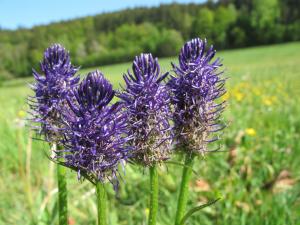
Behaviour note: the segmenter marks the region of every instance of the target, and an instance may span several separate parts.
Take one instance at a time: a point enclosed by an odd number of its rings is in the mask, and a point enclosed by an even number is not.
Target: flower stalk
[[[97,182],[96,185],[97,201],[97,205],[98,221],[98,225],[106,225],[107,223],[106,210],[107,196],[105,188],[105,185],[101,182]]]
[[[158,176],[157,165],[152,165],[154,166],[149,167],[150,177],[150,205],[149,220],[148,225],[154,225],[156,224],[156,220],[158,207],[158,197],[159,189],[158,180]]]
[[[59,164],[57,164],[57,172],[58,192],[58,203],[59,221],[59,225],[67,225],[68,223],[68,211],[67,194],[67,190],[66,171],[66,167],[63,166]],[[61,149],[60,145],[56,148]]]
[[[184,167],[182,173],[182,178],[181,183],[179,196],[178,201],[176,214],[175,221],[175,225],[180,225],[181,223],[181,221],[185,214],[187,204],[189,193],[189,183],[192,173],[192,169],[194,161],[194,159],[196,155],[194,154],[186,154],[185,158],[185,162]]]

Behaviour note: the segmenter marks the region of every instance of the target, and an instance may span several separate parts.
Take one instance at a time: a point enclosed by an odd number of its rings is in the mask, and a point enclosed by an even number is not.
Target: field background
[[[212,153],[198,159],[195,165],[195,173],[190,184],[190,197],[189,207],[202,204],[221,195],[221,200],[214,205],[206,208],[193,216],[188,223],[192,225],[199,224],[241,225],[245,224],[258,225],[264,224],[277,225],[300,224],[299,214],[300,210],[300,187],[299,183],[300,175],[300,107],[299,103],[300,91],[300,42],[286,44],[218,52],[226,68],[226,75],[230,77],[227,84],[228,93],[225,97],[229,104],[224,117],[229,126],[224,131],[224,137],[221,143],[225,152]],[[25,83],[32,82],[31,78],[2,83],[0,91],[0,224],[56,224],[57,219],[56,210],[57,191],[55,181],[56,167],[45,157],[50,148],[45,144],[31,139],[32,134],[26,126],[27,110],[25,99],[31,92]],[[110,224],[123,225],[146,224],[148,211],[147,207],[148,185],[148,171],[128,165],[117,195],[109,187],[109,210]],[[87,182],[79,183],[74,172],[68,171],[70,224],[96,224],[96,206],[93,186]],[[160,190],[158,224],[163,225],[172,224],[175,213],[177,195],[181,168],[171,163],[160,167]],[[121,75],[130,67],[130,63],[98,67],[117,88],[122,79]],[[164,71],[170,69],[169,61],[178,62],[176,58],[164,58],[159,61]],[[80,73],[85,74],[92,69],[83,69]],[[178,157],[171,161],[181,161]]]

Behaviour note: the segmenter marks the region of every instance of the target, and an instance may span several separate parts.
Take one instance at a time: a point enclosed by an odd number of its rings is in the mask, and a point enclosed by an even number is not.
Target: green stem
[[[66,172],[66,167],[65,167],[61,165],[57,164],[57,172],[58,190],[58,201],[59,219],[59,225],[67,225],[68,223],[68,210],[67,195],[67,191]],[[58,148],[59,149],[60,149],[59,145]]]
[[[175,225],[179,225],[185,213],[186,208],[188,199],[189,187],[189,181],[191,177],[193,164],[195,156],[195,154],[189,155],[191,154],[186,154],[185,161],[185,163],[182,174],[182,179],[181,183],[179,196],[178,200],[177,209],[175,220]]]
[[[158,176],[157,167],[158,166],[154,165],[149,168],[150,174],[150,208],[148,225],[155,225],[156,223],[156,219],[158,207]]]
[[[105,225],[107,224],[106,213],[106,202],[107,200],[106,191],[104,186],[105,185],[100,182],[97,182],[96,185],[97,198],[98,212],[98,225]]]

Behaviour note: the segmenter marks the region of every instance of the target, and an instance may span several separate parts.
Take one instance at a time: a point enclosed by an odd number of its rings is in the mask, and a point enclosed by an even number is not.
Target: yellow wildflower
[[[26,116],[26,112],[22,110],[18,111],[18,115],[17,113],[18,118],[24,118]]]
[[[262,103],[268,106],[270,106],[277,102],[277,97],[276,96],[272,96],[270,97],[264,97],[262,101],[264,102]]]
[[[263,101],[264,104],[268,106],[271,106],[273,104],[271,100],[268,98],[264,98]]]
[[[234,94],[235,97],[238,102],[242,101],[244,97],[244,94],[238,91],[237,90]]]
[[[247,128],[245,131],[246,134],[250,136],[256,136],[256,130],[252,128]]]

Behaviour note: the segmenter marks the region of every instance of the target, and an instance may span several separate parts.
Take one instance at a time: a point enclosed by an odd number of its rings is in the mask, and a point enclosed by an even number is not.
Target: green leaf
[[[189,218],[190,217],[195,213],[200,210],[213,204],[220,200],[221,199],[220,197],[214,200],[210,201],[207,203],[203,205],[197,206],[188,211],[182,219],[180,223],[180,225],[184,225],[185,223]]]

